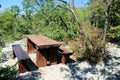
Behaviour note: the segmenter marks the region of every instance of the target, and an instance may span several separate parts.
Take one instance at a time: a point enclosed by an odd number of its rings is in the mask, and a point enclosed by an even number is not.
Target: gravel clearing
[[[113,46],[106,49],[109,51],[110,56],[106,56],[108,57],[104,58],[104,62],[99,63],[95,65],[96,64],[89,64],[88,62],[84,61],[77,61],[73,63],[65,64],[67,65],[61,64],[60,64],[44,67],[39,68],[39,70],[29,72],[18,74],[17,74],[15,79],[13,80],[120,80],[120,47],[118,46]],[[7,60],[0,63],[1,66],[10,65],[14,64],[17,60],[18,59],[15,59],[7,58]],[[11,48],[7,46],[6,49],[10,51],[13,51],[10,49]],[[22,41],[19,43],[22,44],[26,42]],[[5,53],[5,51],[3,53],[7,54],[9,53]],[[23,47],[25,47],[24,45]]]
[[[102,63],[95,65],[91,65],[87,62],[84,61],[80,62],[80,61],[78,62],[70,63],[66,65],[62,64],[54,65],[46,67],[41,68],[40,67],[38,71],[30,72],[24,74],[27,74],[28,76],[25,76],[23,73],[23,76],[21,76],[22,74],[17,75],[17,78],[14,80],[19,80],[21,79],[26,80],[32,79],[33,80],[120,80],[120,63],[115,63],[113,60],[113,62],[106,65],[103,63]],[[36,73],[37,75],[37,77],[34,75],[31,74]],[[40,73],[37,72],[39,71]],[[18,78],[20,77],[20,79]],[[29,75],[30,74],[32,75]],[[29,76],[29,79],[28,78]]]

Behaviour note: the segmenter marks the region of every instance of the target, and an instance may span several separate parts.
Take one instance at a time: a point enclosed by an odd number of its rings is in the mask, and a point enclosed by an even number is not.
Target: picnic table
[[[27,50],[28,54],[35,53],[36,55],[36,59],[35,63],[37,66],[38,67],[43,67],[49,65],[57,64],[57,55],[59,47],[61,44],[61,43],[47,37],[42,35],[37,35],[33,34],[31,35],[26,35],[27,39]]]

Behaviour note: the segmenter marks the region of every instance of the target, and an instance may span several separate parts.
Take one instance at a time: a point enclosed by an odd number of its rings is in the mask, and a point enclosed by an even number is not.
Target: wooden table
[[[33,53],[35,52],[36,54],[36,62],[35,62],[38,67],[43,67],[48,65],[47,61],[48,63],[49,61],[49,65],[57,64],[57,55],[58,51],[57,53],[59,46],[62,44],[45,36],[41,35],[27,35],[27,50],[28,54]]]

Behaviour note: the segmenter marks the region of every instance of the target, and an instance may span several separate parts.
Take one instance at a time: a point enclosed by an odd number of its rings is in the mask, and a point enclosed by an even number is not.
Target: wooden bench
[[[23,73],[27,71],[31,71],[39,69],[38,68],[32,61],[30,58],[22,48],[20,45],[21,44],[15,44],[17,45],[12,45],[14,58],[17,57],[18,61],[19,73]]]
[[[64,64],[68,63],[69,61],[70,63],[70,55],[74,54],[72,53],[74,52],[62,46],[60,46],[58,52],[59,53],[61,54],[61,62]]]

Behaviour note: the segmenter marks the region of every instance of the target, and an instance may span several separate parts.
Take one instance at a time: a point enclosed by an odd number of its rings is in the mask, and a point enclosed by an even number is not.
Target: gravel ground
[[[89,64],[88,62],[84,61],[77,61],[73,63],[65,64],[67,65],[61,64],[60,64],[44,67],[38,68],[40,69],[35,71],[23,73],[21,74],[17,74],[15,79],[13,80],[120,80],[120,50],[119,46],[111,46],[113,47],[108,47],[107,49],[109,52],[110,56],[108,56],[104,58],[104,62],[99,63],[95,65],[96,64]],[[7,65],[11,65],[17,61],[17,59],[7,59],[7,61],[1,62],[0,65],[3,66]]]
[[[19,79],[27,80],[31,79],[36,80],[120,80],[120,59],[118,60],[109,61],[107,64],[102,63],[95,65],[91,65],[87,62],[84,61],[80,62],[80,61],[78,62],[70,63],[66,65],[62,64],[54,65],[46,67],[40,68],[39,69],[39,70],[32,72],[30,72],[22,74],[17,75],[16,80],[21,80]],[[36,75],[33,75],[33,73],[36,73]],[[39,72],[41,73],[38,73]],[[29,76],[26,76],[27,75]]]

